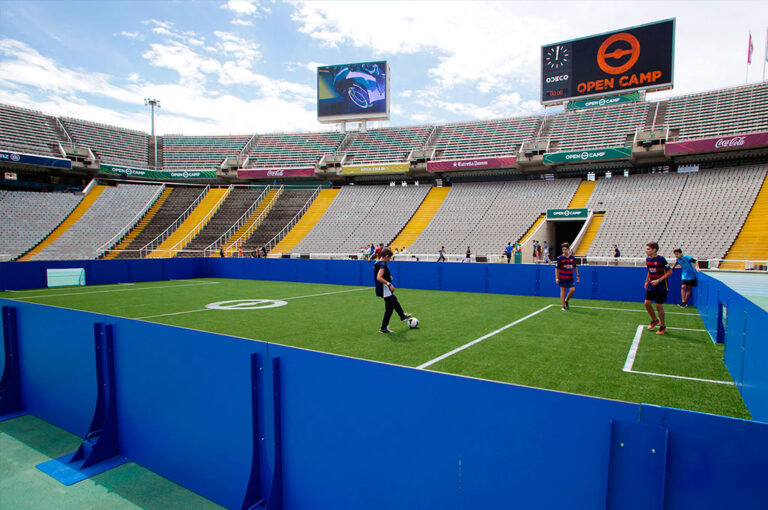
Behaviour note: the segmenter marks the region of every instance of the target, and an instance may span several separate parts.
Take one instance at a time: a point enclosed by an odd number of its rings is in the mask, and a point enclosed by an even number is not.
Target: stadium
[[[541,46],[541,113],[483,120],[369,127],[390,118],[392,68],[383,60],[317,67],[317,130],[210,136],[154,133],[154,100],[151,132],[0,103],[0,301],[4,331],[0,364],[0,508],[766,508],[765,463],[768,456],[768,254],[768,81],[654,98],[655,92],[673,89],[674,18]],[[690,299],[681,295],[682,271],[672,268],[665,282],[669,295],[658,304],[662,328],[654,330],[643,302],[649,241],[673,267],[677,248],[698,263]],[[375,295],[378,245],[394,252],[387,270],[405,312],[418,316],[418,328],[392,318],[390,334],[378,334],[382,302]],[[567,242],[578,270],[575,295],[561,306],[558,255]]]

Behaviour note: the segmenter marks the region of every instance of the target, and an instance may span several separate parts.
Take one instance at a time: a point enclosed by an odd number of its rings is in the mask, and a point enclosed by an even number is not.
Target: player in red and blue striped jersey
[[[658,254],[659,244],[655,242],[650,242],[646,244],[646,265],[648,271],[644,287],[646,291],[644,304],[651,318],[651,322],[648,327],[648,331],[660,326],[656,334],[662,334],[666,333],[665,316],[663,305],[667,298],[668,284],[666,280],[672,273],[672,269],[664,257]],[[656,304],[655,307],[658,314],[658,318],[652,304],[653,300]]]
[[[569,310],[569,301],[575,291],[574,278],[574,272],[577,283],[579,280],[579,276],[575,258],[570,250],[570,246],[567,242],[562,244],[562,255],[557,257],[556,271],[555,275],[556,277],[555,282],[560,285],[561,310]]]

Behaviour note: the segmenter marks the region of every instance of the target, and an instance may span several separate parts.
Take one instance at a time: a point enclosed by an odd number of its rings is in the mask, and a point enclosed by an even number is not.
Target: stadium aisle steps
[[[103,258],[107,260],[115,258],[123,250],[140,234],[162,206],[165,201],[174,189],[172,187],[166,186],[163,192],[157,200],[145,215],[123,239],[122,241],[106,254]]]
[[[766,176],[760,191],[740,232],[719,268],[724,269],[745,269],[745,263],[740,261],[750,260],[755,261],[765,261],[765,247],[768,242],[768,176]]]
[[[574,208],[585,208],[597,183],[596,181],[582,181],[575,193],[568,207],[569,209]]]
[[[390,246],[403,247],[408,248],[422,233],[427,226],[431,221],[443,203],[451,188],[449,187],[434,187],[429,192],[422,203],[409,221],[397,237],[390,244]]]
[[[231,254],[238,250],[248,239],[240,237],[248,230],[259,217],[263,213],[270,210],[278,198],[279,188],[271,188],[266,194],[260,203],[242,226],[234,233],[223,247],[226,252]],[[216,252],[211,256],[220,257],[220,253]],[[265,215],[262,220],[266,217]]]
[[[322,189],[319,194],[303,216],[283,239],[270,253],[269,255],[286,253],[290,252],[314,227],[323,215],[339,193],[340,189]]]
[[[176,246],[190,234],[200,223],[203,227],[210,220],[215,212],[214,207],[222,202],[222,200],[229,192],[231,188],[215,188],[210,190],[186,220],[159,246],[148,255],[147,258],[167,258],[176,255],[170,253],[171,248],[182,249],[193,239],[189,236],[182,245]]]
[[[589,226],[575,252],[575,255],[580,256],[585,256],[587,253],[599,229],[605,215],[605,213],[595,213],[593,216]]]
[[[545,220],[547,215],[541,214],[534,223],[523,236],[518,242],[522,245],[527,241]]]
[[[82,216],[91,206],[107,187],[104,185],[96,185],[91,190],[63,222],[56,228],[41,242],[23,256],[18,259],[18,261],[28,261],[50,245],[79,220]]]

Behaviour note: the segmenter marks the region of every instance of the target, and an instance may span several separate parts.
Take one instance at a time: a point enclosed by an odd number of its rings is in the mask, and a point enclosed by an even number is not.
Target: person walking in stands
[[[648,242],[646,245],[646,264],[648,273],[646,278],[644,287],[646,290],[644,304],[650,316],[651,321],[647,329],[652,330],[659,326],[659,328],[656,334],[663,334],[666,332],[665,317],[663,306],[667,298],[668,285],[667,278],[672,274],[672,270],[664,257],[658,254],[659,244],[655,242]],[[655,306],[658,313],[658,319],[652,304],[653,301],[657,302]]]
[[[437,260],[437,262],[445,262],[446,260],[445,253],[445,249],[442,245],[439,251],[439,256]]]
[[[537,252],[537,242],[538,241],[534,240],[532,242],[532,257],[534,262],[536,262]]]
[[[220,256],[221,258],[225,258],[225,252],[223,246],[220,249]]]
[[[261,248],[260,254],[261,252],[261,258],[265,258],[267,257],[267,253],[265,248],[263,245]]]
[[[508,242],[508,243],[504,250],[504,255],[506,256],[508,265],[511,261],[512,254],[513,248],[511,242]]]
[[[471,251],[470,246],[468,246],[466,251],[465,258],[465,262],[471,262]]]
[[[697,277],[696,273],[700,271],[700,269],[698,261],[689,255],[683,255],[683,251],[679,248],[672,251],[676,257],[676,261],[672,268],[673,269],[679,265],[682,269],[681,295],[682,303],[678,306],[682,308],[687,307],[691,295],[692,287],[697,286]]]
[[[238,250],[238,254],[241,259],[243,256],[243,250],[241,246]]]
[[[618,266],[619,264],[619,258],[621,257],[621,253],[617,245],[615,243],[613,247],[614,252],[613,256],[614,258],[614,264]]]
[[[548,244],[548,241],[545,240],[543,247],[543,262],[547,264],[551,263],[550,256],[550,248]]]
[[[384,247],[383,243],[380,243],[378,247],[375,248],[374,255],[374,259],[378,259],[380,258],[380,254]]]
[[[571,252],[569,243],[566,242],[562,244],[562,255],[558,256],[555,273],[555,281],[560,287],[561,310],[569,310],[569,301],[575,291],[574,276],[574,272],[576,277],[576,282],[579,282],[580,280],[575,258]]]
[[[393,253],[390,248],[383,248],[379,256],[379,260],[374,264],[374,270],[375,290],[376,296],[384,299],[385,305],[385,311],[379,333],[392,333],[393,331],[388,327],[393,311],[397,312],[402,322],[410,318],[412,314],[404,312],[394,293],[395,289],[392,283],[393,279],[388,268],[388,262],[392,259]]]

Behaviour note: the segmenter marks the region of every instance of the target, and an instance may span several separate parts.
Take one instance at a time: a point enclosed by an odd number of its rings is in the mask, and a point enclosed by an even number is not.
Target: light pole
[[[154,166],[156,171],[158,169],[157,150],[157,142],[155,134],[155,112],[154,114],[155,107],[160,108],[160,101],[156,99],[149,98],[145,98],[145,106],[151,106],[151,133],[153,138],[154,152]]]

